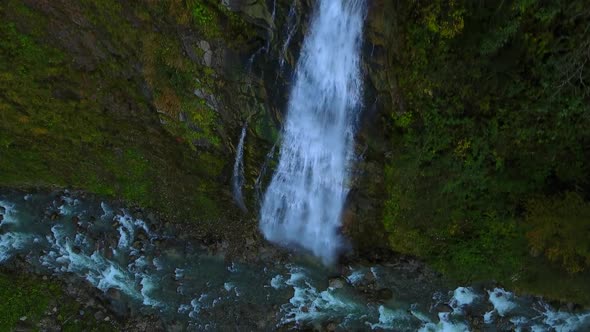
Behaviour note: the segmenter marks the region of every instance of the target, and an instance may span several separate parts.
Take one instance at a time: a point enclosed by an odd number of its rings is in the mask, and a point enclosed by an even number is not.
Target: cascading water
[[[347,195],[348,167],[353,155],[353,142],[357,113],[361,107],[362,79],[360,69],[360,51],[365,9],[364,0],[319,0],[316,5],[316,11],[302,49],[295,75],[295,82],[289,100],[279,163],[265,196],[261,210],[261,229],[266,238],[275,243],[300,246],[311,251],[326,263],[332,263],[343,246],[344,242],[339,232],[341,212]]]
[[[247,121],[242,128],[239,142],[236,151],[236,155],[233,172],[232,183],[233,195],[237,205],[243,210],[246,211],[246,208],[241,189],[244,181],[243,158],[243,153],[245,140],[247,129]]]

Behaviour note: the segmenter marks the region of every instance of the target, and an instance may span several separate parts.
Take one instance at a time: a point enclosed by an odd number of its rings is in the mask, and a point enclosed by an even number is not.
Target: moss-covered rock
[[[46,2],[11,0],[0,4],[1,28],[0,93],[0,185],[16,187],[69,187],[123,199],[153,208],[175,220],[218,220],[223,214],[232,213],[226,206],[232,206],[228,190],[235,142],[244,119],[255,118],[267,121],[267,117],[254,116],[263,112],[265,89],[251,89],[247,72],[242,65],[250,49],[249,42],[259,40],[252,25],[219,3],[210,1],[125,3],[113,0],[68,2],[64,1]],[[253,131],[252,142],[262,139]]]

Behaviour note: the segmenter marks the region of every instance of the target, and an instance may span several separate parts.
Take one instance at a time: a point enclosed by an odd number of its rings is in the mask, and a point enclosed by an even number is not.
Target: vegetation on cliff
[[[129,4],[117,1],[43,2],[9,0],[0,4],[0,97],[0,185],[22,187],[69,187],[120,198],[152,208],[178,219],[218,219],[221,211],[211,197],[224,197],[218,182],[223,181],[222,169],[231,164],[228,139],[218,111],[207,97],[229,85],[212,67],[216,59],[210,44],[216,41],[237,48],[244,47],[255,31],[237,15],[215,1],[145,1]]]
[[[64,293],[63,285],[55,281],[44,280],[36,276],[15,276],[0,272],[0,297],[2,301],[0,308],[0,327],[1,331],[31,330],[35,327],[42,326],[49,329],[54,328],[56,324],[63,331],[111,331],[115,328],[111,322],[97,320],[90,312],[85,312],[85,306]]]
[[[399,7],[400,46],[394,70],[403,104],[390,115],[393,150],[386,171],[389,196],[385,210],[384,220],[393,249],[425,258],[447,273],[465,280],[495,279],[528,290],[588,302],[590,259],[589,177],[590,145],[590,65],[590,31],[587,24],[590,14],[584,1],[562,1],[548,2],[532,0],[474,2],[449,0],[409,2]]]

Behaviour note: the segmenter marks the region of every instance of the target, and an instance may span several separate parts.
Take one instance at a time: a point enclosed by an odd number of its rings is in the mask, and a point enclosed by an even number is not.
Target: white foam
[[[181,314],[185,314],[191,311],[192,306],[190,305],[185,304],[181,304],[178,309],[177,312]]]
[[[114,217],[114,220],[118,222],[119,224],[118,230],[119,234],[118,248],[123,249],[128,249],[130,248],[135,237],[138,229],[142,229],[146,233],[149,238],[153,237],[153,233],[149,229],[147,225],[143,220],[134,218],[129,214],[125,212],[124,216],[118,215]],[[103,206],[103,210],[105,209]],[[133,249],[130,250],[134,251]]]
[[[412,315],[423,323],[427,324],[428,323],[432,323],[431,319],[425,314],[419,311],[414,310],[410,310],[410,312]]]
[[[366,307],[346,297],[336,289],[329,288],[323,291],[320,291],[311,285],[310,281],[304,271],[305,270],[294,268],[289,279],[284,283],[293,287],[294,293],[288,304],[282,306],[282,310],[285,314],[281,321],[282,324],[294,322],[306,322],[322,320],[329,318],[341,318],[345,319],[353,317],[360,317],[365,313]]]
[[[495,310],[493,310],[486,312],[484,315],[484,323],[487,324],[492,324],[494,320],[494,316]]]
[[[392,329],[401,323],[406,323],[412,320],[412,316],[408,314],[405,310],[399,309],[393,309],[387,308],[382,305],[378,309],[379,315],[379,319],[378,323],[370,324],[371,328],[374,329],[378,328],[385,329]]]
[[[286,284],[291,285],[295,285],[298,281],[303,280],[305,280],[306,276],[304,273],[305,272],[293,272],[295,273],[291,273],[291,275],[289,279],[287,280]]]
[[[100,205],[103,212],[103,214],[100,218],[104,220],[108,220],[112,218],[114,213],[113,212],[113,211],[107,203],[103,202],[101,202]]]
[[[75,211],[75,207],[79,204],[79,201],[70,197],[64,196],[60,197],[63,201],[63,205],[62,203],[58,208],[59,212],[61,215],[66,216],[71,215]]]
[[[279,289],[285,287],[285,281],[283,276],[278,274],[271,279],[270,284],[274,289]]]
[[[190,304],[192,309],[189,313],[189,317],[193,319],[195,319],[199,316],[198,315],[201,310],[201,305],[200,301],[203,296],[202,294],[201,297],[199,299],[195,299],[191,300]]]
[[[239,271],[239,269],[237,265],[236,265],[233,261],[230,266],[227,267],[227,270],[232,273],[235,273]]]
[[[133,272],[138,273],[142,272],[143,270],[149,266],[149,264],[145,256],[143,256],[143,255],[139,257],[134,261],[128,265],[128,269]]]
[[[118,249],[114,259],[106,258],[102,251],[95,251],[94,237],[88,237],[82,232],[73,233],[72,226],[59,223],[51,228],[51,232],[45,239],[28,233],[11,232],[0,234],[0,264],[19,252],[28,252],[32,243],[37,243],[27,260],[32,261],[41,248],[47,251],[38,258],[44,267],[56,273],[71,273],[87,280],[96,288],[109,293],[115,290],[143,305],[159,309],[169,307],[195,320],[203,310],[223,306],[229,302],[241,304],[232,293],[239,297],[240,291],[236,281],[243,277],[236,264],[216,266],[234,273],[230,280],[222,285],[225,293],[214,280],[208,280],[205,286],[214,291],[209,294],[205,293],[188,303],[190,296],[195,290],[190,271],[172,266],[165,266],[167,254],[155,258],[148,251],[145,255],[137,255],[134,261],[128,262],[129,250],[124,248]],[[422,304],[411,305],[410,309],[391,303],[380,305],[371,302],[364,298],[350,296],[350,287],[339,289],[325,288],[326,279],[318,280],[312,272],[301,266],[287,265],[290,274],[276,274],[273,278],[262,277],[255,286],[293,289],[293,296],[281,308],[282,317],[278,325],[294,322],[318,324],[333,322],[343,329],[355,329],[359,325],[376,329],[435,331],[467,331],[468,327],[463,311],[471,306],[481,304],[485,294],[477,294],[472,287],[459,287],[452,292],[452,298],[448,301],[448,293],[435,293],[432,298],[436,304],[447,302],[454,310],[450,313],[440,313],[438,321],[417,310]],[[529,299],[522,299],[500,287],[487,292],[488,298],[494,309],[485,313],[483,317],[485,328],[492,328],[496,317],[504,317],[501,324],[508,323],[510,329],[518,331],[550,331],[561,332],[590,331],[590,312],[576,313],[557,311],[547,304],[540,301],[531,306]],[[145,223],[125,214],[119,226],[129,242],[142,229],[151,235]],[[347,279],[350,284],[360,283],[367,273],[384,275],[388,272],[380,266],[351,271]],[[173,298],[163,298],[158,288],[162,281],[174,278],[178,281],[171,291],[178,285],[178,302]],[[10,205],[10,213],[17,213],[14,205],[0,200],[2,206]],[[271,275],[272,269],[265,269],[260,275]],[[120,265],[123,260],[127,265]],[[21,211],[21,205],[16,206]]]
[[[517,317],[512,317],[508,320],[516,327],[514,328],[521,329],[524,325],[528,324],[529,320],[528,318],[521,316],[515,316]]]
[[[144,220],[140,219],[134,219],[134,224],[137,228],[141,228],[149,237],[151,237],[154,235],[148,227]]]
[[[162,259],[155,257],[152,261],[153,264],[156,268],[156,270],[161,271],[164,269],[165,265]]]
[[[135,285],[135,280],[127,273],[119,268],[121,267],[111,264],[110,264],[105,268],[101,268],[97,266],[86,266],[90,269],[87,273],[87,280],[88,280],[99,289],[106,292],[108,289],[113,288],[117,289],[129,296],[139,299],[143,299],[143,295],[136,290]],[[95,253],[91,257],[93,261],[99,264],[105,259]]]
[[[352,285],[356,285],[360,283],[364,278],[365,274],[363,271],[357,270],[358,271],[354,271],[348,276],[346,278],[350,284],[351,283]]]
[[[233,283],[229,282],[225,282],[227,283],[224,283],[224,289],[228,292],[235,288],[236,287]]]
[[[462,322],[455,322],[451,321],[451,317],[450,317],[449,313],[439,313],[439,324],[429,323],[426,324],[418,331],[423,332],[468,332],[469,330],[468,326]]]
[[[499,288],[496,288],[492,291],[488,291],[489,296],[489,300],[492,304],[499,315],[503,317],[518,306],[516,304],[514,301],[514,294],[503,289]]]
[[[3,219],[0,223],[0,225],[9,224],[16,224],[17,220],[16,215],[17,211],[15,207],[15,204],[7,201],[0,201],[0,207],[4,207],[5,211],[3,215]]]
[[[0,263],[4,262],[11,258],[16,252],[25,249],[34,240],[34,236],[28,234],[12,232],[7,233],[0,235]]]
[[[184,269],[176,268],[175,271],[175,280],[180,280],[184,278]]]
[[[572,332],[586,330],[590,330],[590,313],[583,313],[577,314],[559,311],[555,311],[551,309],[548,305],[545,305],[545,312],[542,313],[544,317],[543,322],[557,332]]]
[[[372,274],[375,279],[379,279],[377,271],[378,270],[377,267],[373,267],[375,266],[371,267],[370,266],[370,270]]]
[[[453,310],[459,313],[463,312],[463,309],[471,304],[481,296],[477,295],[471,287],[459,287],[453,291],[453,296],[448,304],[453,308]]]
[[[142,299],[142,294],[137,291],[135,287],[136,283],[133,275],[123,269],[117,264],[103,257],[100,253],[96,251],[89,256],[81,251],[78,253],[73,250],[70,241],[60,225],[56,225],[51,228],[52,236],[47,236],[47,240],[50,242],[52,251],[40,258],[42,265],[47,267],[56,272],[71,272],[82,276],[97,288],[105,292],[111,288],[117,289],[129,296],[138,299]]]
[[[158,281],[154,278],[150,276],[144,275],[141,280],[142,289],[141,290],[141,294],[143,297],[143,304],[147,306],[156,307],[165,307],[165,305],[161,302],[152,297],[152,293],[157,289]]]
[[[222,298],[221,297],[217,297],[212,301],[211,306],[211,308],[215,307],[215,306],[221,302],[222,302]]]
[[[135,233],[135,228],[131,216],[126,214],[123,216],[116,216],[115,219],[119,224],[118,230],[119,234],[118,248],[128,248],[133,240]]]

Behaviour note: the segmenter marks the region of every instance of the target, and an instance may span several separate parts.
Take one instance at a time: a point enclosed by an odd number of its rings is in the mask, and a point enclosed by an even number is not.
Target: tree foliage
[[[544,197],[532,199],[528,202],[526,220],[531,230],[526,233],[534,254],[543,254],[551,261],[560,263],[566,270],[573,273],[582,271],[590,266],[590,229],[589,225],[590,215],[590,203],[586,202],[578,193],[568,192],[561,197],[548,198]]]
[[[590,13],[584,1],[559,1],[525,0],[503,1],[437,1],[413,1],[400,6],[403,40],[395,68],[400,92],[406,106],[403,112],[393,110],[391,125],[393,151],[387,174],[390,195],[385,214],[385,221],[393,248],[450,264],[462,276],[471,276],[474,271],[483,271],[490,262],[506,263],[505,279],[522,269],[527,253],[525,235],[527,231],[522,222],[526,211],[531,208],[527,225],[532,248],[545,252],[552,261],[561,261],[569,272],[581,271],[585,263],[585,249],[574,250],[572,246],[582,245],[570,233],[590,227],[590,219],[572,215],[567,218],[533,203],[524,204],[533,197],[544,195],[549,202],[582,206],[589,195],[590,147],[590,88],[587,84],[590,73],[588,62],[590,54]],[[560,236],[547,238],[555,230],[548,225],[563,227]],[[575,201],[571,193],[555,201],[553,197],[560,197],[566,192],[577,192]]]

